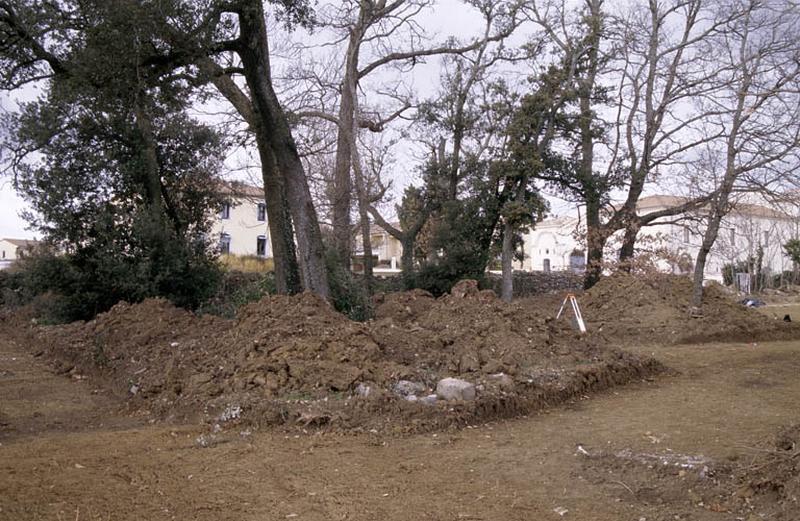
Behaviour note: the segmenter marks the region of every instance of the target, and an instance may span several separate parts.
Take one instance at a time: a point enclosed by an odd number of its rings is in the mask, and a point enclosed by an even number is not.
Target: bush
[[[445,261],[439,264],[426,264],[416,273],[415,282],[416,287],[428,291],[437,297],[449,292],[456,283],[461,280],[467,278],[477,280],[482,287],[485,285],[484,278],[484,273],[477,273],[472,270],[468,271],[464,269],[463,264],[456,262],[449,262]]]
[[[201,251],[175,242],[144,254],[134,255],[109,249],[84,249],[74,253],[61,255],[43,248],[16,262],[10,280],[4,275],[3,302],[13,299],[16,305],[32,303],[37,313],[46,323],[57,323],[91,319],[97,314],[107,310],[119,301],[138,302],[149,297],[165,297],[179,306],[194,309],[214,294],[220,282],[221,272],[216,262]]]
[[[334,248],[326,247],[326,262],[330,291],[330,300],[335,309],[355,321],[365,321],[372,317],[373,311],[370,296],[367,291],[362,277],[357,276],[351,272],[342,268],[342,264]]]
[[[257,301],[269,294],[275,294],[275,278],[272,272],[262,273],[235,271],[225,271],[215,294],[205,302],[199,306],[197,313],[211,314],[228,318],[233,318],[240,307],[251,302]]]

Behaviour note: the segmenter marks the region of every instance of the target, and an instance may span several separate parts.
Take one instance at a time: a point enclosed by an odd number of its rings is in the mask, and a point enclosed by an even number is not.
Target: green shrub
[[[4,288],[4,303],[9,297],[9,290],[13,292],[17,304],[31,303],[42,320],[49,323],[57,323],[90,319],[99,313],[107,310],[119,301],[137,302],[149,297],[165,297],[179,306],[194,309],[211,296],[219,285],[221,272],[215,261],[201,250],[193,250],[191,245],[163,244],[159,249],[136,255],[111,248],[101,249],[86,248],[70,254],[57,254],[51,250],[41,249],[16,262],[11,275],[13,282]]]
[[[343,268],[338,256],[333,248],[328,247],[326,251],[326,261],[330,290],[330,300],[335,309],[355,321],[365,321],[372,317],[373,312],[371,297],[366,290],[364,279]]]
[[[240,307],[251,302],[257,301],[269,294],[275,294],[275,278],[272,272],[263,273],[235,271],[225,271],[222,276],[220,283],[215,294],[199,306],[198,313],[211,314],[228,318],[233,318]]]

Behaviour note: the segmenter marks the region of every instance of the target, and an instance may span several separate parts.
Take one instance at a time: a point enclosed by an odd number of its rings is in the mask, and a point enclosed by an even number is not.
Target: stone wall
[[[569,271],[537,272],[514,272],[514,298],[520,298],[552,293],[571,291],[581,291],[583,283],[583,275]],[[501,291],[501,275],[487,274],[486,279],[486,287],[492,289],[499,295]]]

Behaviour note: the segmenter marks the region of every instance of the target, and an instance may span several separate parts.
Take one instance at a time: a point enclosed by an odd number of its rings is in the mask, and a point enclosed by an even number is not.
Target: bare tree
[[[624,235],[619,252],[620,265],[626,270],[633,257],[637,234],[642,226],[657,224],[659,220],[695,210],[708,201],[712,194],[704,194],[668,208],[642,215],[637,213],[637,205],[645,187],[661,171],[662,178],[672,168],[681,166],[695,149],[717,137],[700,131],[705,120],[719,114],[720,109],[690,103],[693,98],[710,95],[715,88],[713,80],[720,73],[721,65],[713,59],[712,47],[719,31],[741,14],[737,10],[719,9],[717,2],[705,0],[672,0],[667,2],[649,2],[645,5],[635,3],[630,10],[617,16],[614,23],[617,28],[614,37],[619,43],[621,51],[618,59],[621,76],[616,103],[615,137],[609,168],[625,168],[627,193],[623,204],[614,206],[605,226],[609,234],[623,228]]]
[[[767,186],[794,172],[797,164],[800,141],[800,46],[797,31],[800,21],[798,6],[749,0],[735,3],[730,8],[742,9],[742,16],[729,23],[719,42],[718,58],[727,64],[719,90],[714,97],[702,101],[721,109],[721,115],[707,121],[711,133],[720,135],[719,139],[708,144],[705,153],[705,164],[720,165],[721,171],[710,170],[709,176],[716,186],[714,196],[708,204],[707,224],[694,268],[692,308],[698,313],[703,303],[703,279],[708,256],[717,239],[722,220],[732,207],[732,195],[741,184]]]
[[[359,131],[363,128],[377,133],[414,106],[412,96],[397,87],[380,87],[372,95],[389,101],[389,105],[379,110],[374,102],[369,106],[359,98],[359,91],[372,73],[392,66],[404,73],[431,56],[461,54],[473,51],[484,53],[490,42],[498,42],[508,37],[516,27],[514,16],[509,7],[513,3],[482,0],[465,1],[479,10],[488,18],[483,34],[469,43],[461,44],[452,39],[434,46],[425,45],[428,38],[421,29],[417,19],[433,4],[432,0],[351,0],[324,16],[323,25],[332,28],[346,44],[340,81],[336,83],[328,79],[320,81],[320,76],[306,71],[305,76],[314,78],[317,82],[336,86],[337,110],[335,115],[317,107],[298,108],[297,115],[322,118],[333,123],[337,136],[336,160],[333,177],[332,204],[332,219],[336,248],[343,263],[349,264],[352,232],[351,216],[353,185],[354,179],[360,220],[369,219],[366,201],[357,195],[367,196],[358,188],[359,165],[354,164]],[[368,248],[369,238],[365,237],[364,245]],[[369,227],[361,223],[362,232]]]

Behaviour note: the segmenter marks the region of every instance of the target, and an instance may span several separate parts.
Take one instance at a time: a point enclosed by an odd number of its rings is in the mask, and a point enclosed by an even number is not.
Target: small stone
[[[425,386],[419,383],[407,380],[401,380],[393,385],[393,391],[397,394],[402,396],[406,396],[415,395],[424,391],[425,390]]]
[[[356,386],[355,391],[356,395],[363,397],[367,397],[371,394],[372,390],[373,389],[369,386],[363,383],[360,383]]]
[[[438,398],[436,394],[432,394],[423,397],[419,399],[419,402],[426,405],[434,405],[438,402]]]
[[[253,376],[252,383],[257,386],[261,386],[265,385],[267,381],[265,377],[262,375],[258,375],[254,377]]]
[[[134,384],[129,388],[129,392],[131,395],[135,395],[139,392],[140,388],[139,385]]]
[[[494,383],[499,387],[503,389],[512,389],[514,386],[514,382],[512,378],[508,375],[504,373],[500,372],[501,373],[492,374],[487,377],[488,380]]]
[[[476,397],[476,390],[474,385],[467,381],[455,378],[446,378],[439,381],[436,388],[436,395],[440,398],[448,400],[473,401]]]

